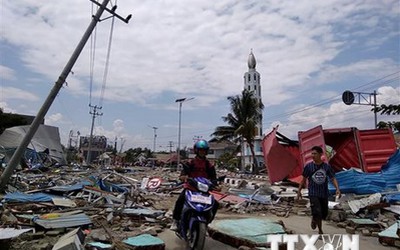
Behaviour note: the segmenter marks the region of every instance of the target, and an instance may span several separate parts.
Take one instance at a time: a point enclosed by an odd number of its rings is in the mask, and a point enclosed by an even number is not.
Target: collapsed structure
[[[311,153],[312,146],[322,146],[324,153],[324,158],[333,168],[337,172],[347,169],[354,168],[367,173],[372,173],[379,172],[381,168],[394,153],[397,149],[393,134],[390,129],[381,129],[361,130],[353,128],[323,129],[321,125],[306,131],[300,131],[298,134],[298,141],[294,141],[287,138],[280,134],[277,127],[265,136],[263,140],[263,149],[266,166],[271,183],[278,182],[286,179],[298,183],[302,172],[303,166],[312,160]]]
[[[45,163],[50,165],[56,163],[65,164],[66,162],[61,143],[58,127],[40,124],[36,132],[25,151],[23,161],[29,168]],[[26,134],[30,126],[26,125],[27,126],[17,126],[6,129],[0,136],[0,152],[3,156],[4,162],[8,162]]]

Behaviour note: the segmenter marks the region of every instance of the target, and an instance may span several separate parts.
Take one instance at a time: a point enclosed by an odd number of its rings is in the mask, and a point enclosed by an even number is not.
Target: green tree
[[[132,148],[131,148],[126,151],[125,150],[126,155],[125,160],[126,158],[126,162],[132,162],[132,163],[136,161],[137,157],[142,153],[142,149],[143,148],[139,147],[134,149]]]
[[[241,146],[245,140],[250,148],[253,160],[253,173],[258,173],[258,164],[255,156],[254,145],[254,139],[256,135],[257,125],[262,119],[262,111],[265,106],[254,97],[253,91],[243,90],[241,95],[231,96],[227,98],[230,104],[231,112],[221,119],[229,125],[223,126],[218,126],[211,135],[216,141],[230,140],[236,143],[240,142]]]
[[[395,122],[397,121],[389,121],[387,122],[381,121],[377,124],[377,128],[381,128],[379,129],[386,128],[390,128],[394,131],[396,131],[400,132],[400,123],[399,121]]]
[[[396,105],[392,104],[387,105],[383,104],[379,106],[373,108],[372,111],[379,113],[379,111],[381,115],[400,115],[400,104]]]
[[[398,105],[391,104],[387,105],[383,104],[382,105],[375,107],[371,110],[371,111],[379,113],[379,111],[381,115],[400,115],[400,104]],[[400,132],[400,122],[398,121],[389,121],[387,122],[381,121],[377,124],[377,128],[390,128],[394,131],[396,131]]]
[[[236,152],[227,152],[223,154],[217,159],[217,163],[219,167],[222,167],[227,169],[230,171],[235,171],[239,163],[239,161],[237,157],[236,156]]]

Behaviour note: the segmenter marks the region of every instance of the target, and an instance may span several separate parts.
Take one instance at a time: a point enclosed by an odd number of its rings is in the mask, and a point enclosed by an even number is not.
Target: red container
[[[329,161],[330,165],[337,171],[344,169],[355,168],[361,169],[365,172],[379,172],[382,165],[384,165],[390,156],[395,152],[396,148],[393,132],[389,129],[358,130],[357,128],[352,128],[330,129],[323,130],[321,125],[304,132],[299,132],[299,144],[302,163],[304,165],[312,160],[311,153],[311,148],[316,145],[322,147],[326,156],[326,145],[331,146],[335,152],[334,156]],[[325,155],[324,159],[327,160]]]

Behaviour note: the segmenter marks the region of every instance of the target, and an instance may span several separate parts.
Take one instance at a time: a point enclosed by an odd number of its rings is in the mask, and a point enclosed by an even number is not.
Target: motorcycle
[[[178,229],[176,233],[178,237],[186,241],[192,250],[202,250],[204,247],[207,230],[207,226],[212,220],[214,216],[212,209],[216,202],[213,196],[210,192],[215,186],[210,180],[202,177],[188,178],[189,188],[185,192],[185,200],[180,221],[178,227]]]

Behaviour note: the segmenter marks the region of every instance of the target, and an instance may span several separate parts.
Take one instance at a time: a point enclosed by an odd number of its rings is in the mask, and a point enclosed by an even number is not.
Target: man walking
[[[298,190],[297,199],[302,198],[301,191],[305,185],[308,178],[308,194],[311,206],[312,217],[311,226],[312,229],[316,229],[318,226],[319,234],[323,234],[322,227],[322,220],[325,220],[328,214],[328,199],[329,195],[328,184],[328,178],[332,179],[332,182],[336,189],[336,197],[341,195],[338,183],[336,179],[333,171],[330,165],[322,161],[322,156],[323,152],[322,148],[318,146],[313,146],[311,155],[312,153],[313,162],[308,163],[304,168],[302,175],[303,177]]]

